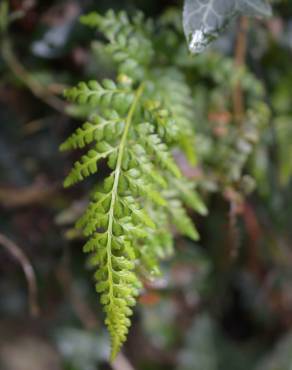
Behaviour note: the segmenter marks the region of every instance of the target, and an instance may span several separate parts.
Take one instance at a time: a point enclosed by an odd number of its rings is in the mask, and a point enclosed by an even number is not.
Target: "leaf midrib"
[[[114,293],[113,290],[113,278],[112,255],[112,241],[113,233],[114,211],[115,205],[118,193],[118,188],[120,177],[125,147],[129,131],[133,118],[135,112],[140,98],[142,94],[144,89],[144,85],[142,83],[136,91],[134,99],[127,116],[126,121],[125,128],[121,140],[118,151],[118,155],[117,164],[114,177],[114,182],[112,190],[112,194],[110,206],[108,226],[108,236],[106,249],[107,251],[107,262],[109,285],[109,305],[112,306],[113,304]]]

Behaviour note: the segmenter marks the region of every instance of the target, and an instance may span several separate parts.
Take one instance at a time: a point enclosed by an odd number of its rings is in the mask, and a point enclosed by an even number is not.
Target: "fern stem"
[[[137,90],[132,104],[129,110],[126,120],[125,128],[122,136],[118,151],[118,155],[117,164],[114,177],[114,182],[112,192],[112,196],[110,206],[108,226],[107,254],[108,275],[110,283],[109,288],[109,292],[110,306],[112,306],[114,297],[113,286],[112,249],[111,250],[112,240],[112,236],[114,216],[114,209],[117,196],[123,158],[125,146],[126,145],[128,133],[140,98],[142,94],[144,89],[144,85],[142,83]]]

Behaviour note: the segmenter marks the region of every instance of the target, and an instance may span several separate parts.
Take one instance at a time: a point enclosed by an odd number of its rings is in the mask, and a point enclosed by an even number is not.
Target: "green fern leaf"
[[[170,210],[171,215],[173,219],[173,222],[176,227],[180,233],[187,236],[195,241],[199,240],[199,234],[197,230],[191,220],[188,216],[181,202],[180,201],[175,199],[176,200],[171,200],[169,201],[171,205]]]
[[[94,80],[87,82],[89,83],[81,82],[75,87],[71,89],[65,90],[64,95],[69,101],[75,102],[81,104],[88,104],[92,106],[109,107],[118,111],[124,111],[126,106],[127,109],[131,103],[133,99],[133,95],[129,89],[125,86],[116,84],[112,81],[107,79],[101,84]]]
[[[97,144],[95,149],[91,149],[87,154],[82,156],[81,160],[75,163],[74,167],[70,173],[65,180],[64,185],[66,188],[78,182],[91,175],[96,173],[98,168],[97,165],[100,159],[106,158],[117,150],[108,143],[104,141]]]
[[[104,118],[100,115],[94,115],[89,122],[84,123],[81,128],[79,128],[60,146],[60,150],[63,151],[80,148],[84,148],[86,145],[90,144],[94,141],[98,142],[104,139],[110,140],[113,132],[117,135],[121,134],[124,123],[122,119],[120,119],[118,113],[114,111],[109,111]]]
[[[96,288],[105,312],[105,321],[111,337],[111,358],[114,359],[126,339],[130,324],[130,317],[141,287],[140,274],[155,275],[159,274],[159,259],[168,257],[173,251],[172,223],[184,235],[197,240],[198,234],[182,203],[204,215],[206,210],[199,196],[182,175],[174,159],[172,152],[173,147],[181,147],[181,132],[192,119],[189,113],[183,111],[189,104],[189,92],[182,81],[178,86],[179,92],[168,99],[165,92],[164,97],[153,78],[151,63],[155,52],[151,39],[153,28],[151,22],[145,22],[143,17],[138,13],[131,21],[125,13],[115,13],[110,11],[104,17],[95,13],[82,17],[82,22],[98,29],[104,33],[109,42],[106,48],[116,63],[118,72],[117,81],[105,80],[101,83],[95,81],[83,82],[65,92],[65,98],[81,107],[90,104],[96,112],[61,145],[61,150],[82,149],[89,146],[88,152],[75,163],[64,184],[70,186],[98,172],[98,167],[102,162],[111,173],[93,191],[88,208],[76,224],[87,239],[83,251],[90,254],[90,264],[95,270]],[[185,131],[193,141],[193,132]]]

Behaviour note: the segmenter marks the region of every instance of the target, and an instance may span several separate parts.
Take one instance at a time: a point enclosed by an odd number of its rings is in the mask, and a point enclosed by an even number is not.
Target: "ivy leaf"
[[[230,22],[233,18],[239,15],[244,15],[256,17],[269,17],[272,13],[271,5],[266,2],[266,0],[185,0],[183,15],[183,22],[184,30],[189,46],[190,51],[193,53],[200,53],[214,40],[219,36],[222,31]]]

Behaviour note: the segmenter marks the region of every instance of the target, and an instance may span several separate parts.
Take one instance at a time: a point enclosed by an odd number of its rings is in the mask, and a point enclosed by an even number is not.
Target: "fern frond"
[[[125,12],[115,13],[110,9],[103,17],[94,12],[84,16],[81,19],[82,23],[91,27],[97,28],[107,37],[110,42],[107,46],[106,49],[113,59],[118,65],[119,72],[141,80],[145,75],[145,67],[149,65],[153,58],[154,53],[151,40],[150,42],[149,34],[152,30],[150,22],[146,22],[142,13],[137,13],[132,22],[131,21]]]
[[[155,167],[155,165],[150,161],[146,151],[143,146],[139,144],[135,144],[131,150],[129,150],[129,153],[136,167],[141,170],[142,173],[150,180],[155,183],[159,187],[165,188],[167,187],[167,183],[163,176],[160,173]]]
[[[134,218],[126,215],[134,212],[136,218],[142,219],[150,225],[154,226],[153,222],[147,219],[140,207],[128,197],[123,197],[124,193],[124,189],[120,186],[120,182],[123,170],[123,160],[129,133],[134,115],[143,87],[141,86],[137,91],[132,105],[129,110],[120,142],[117,151],[118,151],[116,164],[114,172],[104,188],[104,193],[97,195],[96,203],[90,206],[84,217],[78,224],[84,226],[85,234],[89,234],[95,230],[103,229],[101,233],[95,232],[92,240],[86,244],[85,250],[90,251],[94,250],[96,244],[98,249],[98,254],[93,255],[92,263],[98,266],[98,272],[96,276],[99,281],[97,284],[97,290],[101,295],[101,301],[104,306],[107,317],[106,321],[112,340],[112,358],[115,357],[126,337],[130,323],[128,317],[131,313],[130,306],[135,305],[135,298],[138,293],[139,282],[137,278],[132,272],[135,266],[133,260],[135,259],[134,242],[136,237],[145,237],[145,231]],[[105,208],[102,204],[106,201]]]
[[[155,83],[157,96],[163,103],[167,109],[171,112],[172,116],[175,121],[178,132],[180,145],[189,159],[190,163],[194,164],[196,161],[195,142],[194,135],[194,124],[196,117],[194,110],[194,105],[192,99],[191,91],[187,84],[183,75],[178,69],[171,67],[173,68],[159,69],[155,70],[153,79]]]
[[[139,141],[144,145],[146,150],[150,155],[154,155],[154,157],[162,167],[168,169],[174,176],[178,177],[182,176],[181,175],[180,171],[168,150],[167,145],[163,143],[158,135],[154,132],[154,127],[147,123],[139,125],[137,129],[139,134]]]
[[[134,221],[143,223],[146,226],[154,229],[155,228],[155,224],[148,214],[144,211],[139,203],[134,200],[136,199],[130,196],[124,197],[121,201],[121,202],[124,208],[123,210],[124,212],[130,214],[128,215],[132,215]]]
[[[173,254],[173,238],[170,230],[168,225],[169,221],[167,209],[162,210],[155,207],[148,206],[148,211],[152,218],[156,220],[156,228],[147,234],[147,238],[143,239],[143,245],[141,245],[140,252],[141,266],[151,277],[160,276],[160,260],[165,259],[169,257]]]
[[[121,134],[123,128],[124,122],[120,117],[117,112],[113,111],[108,111],[104,117],[100,115],[94,115],[91,120],[83,124],[81,128],[79,128],[60,146],[60,150],[63,151],[75,149],[79,148],[83,148],[87,145],[92,143],[93,141],[98,142],[104,139],[109,140],[111,139],[113,132],[115,136]]]
[[[174,189],[176,189],[178,194],[180,194],[180,196],[185,205],[191,209],[192,209],[202,216],[206,216],[208,213],[208,211],[204,203],[196,190],[195,185],[194,183],[184,178],[183,181],[180,179],[171,178],[170,181]]]
[[[124,172],[122,180],[123,181],[123,185],[130,189],[130,190],[136,197],[143,196],[154,202],[160,206],[164,206],[168,203],[166,201],[156,189],[155,186],[148,182],[142,174],[142,173],[135,169],[131,169],[130,171]]]
[[[177,199],[169,199],[170,208],[169,208],[173,222],[173,223],[179,232],[183,235],[185,235],[195,241],[199,240],[199,234],[193,223],[187,214],[185,209],[183,206],[182,202],[181,202]]]
[[[67,90],[65,90],[64,95],[68,100],[76,103],[83,104],[88,104],[92,106],[99,106],[105,108],[109,107],[118,111],[125,110],[125,106],[129,107],[133,99],[133,94],[131,94],[131,90],[126,86],[118,85],[111,80],[105,79],[101,84],[94,80],[87,82],[89,83],[80,82],[77,86]]]
[[[151,99],[146,102],[145,105],[146,114],[145,115],[145,121],[153,123],[155,126],[158,134],[169,143],[176,142],[179,136],[179,128],[170,111],[164,107],[160,101]]]
[[[116,152],[116,148],[111,146],[108,142],[102,141],[97,144],[95,148],[90,150],[87,154],[82,156],[81,160],[76,162],[72,170],[65,180],[64,185],[66,187],[73,185],[78,182],[91,175],[96,173],[98,169],[97,164],[100,160],[108,157],[112,154]]]
[[[192,121],[189,113],[184,112],[183,108],[189,105],[189,92],[182,83],[178,88],[180,92],[168,99],[149,71],[154,52],[149,35],[152,31],[151,24],[146,27],[140,14],[130,20],[125,13],[108,12],[104,17],[94,13],[82,18],[83,22],[97,28],[105,34],[109,41],[107,48],[118,65],[118,72],[124,72],[117,77],[117,83],[111,80],[84,82],[71,89],[66,90],[65,95],[67,99],[80,105],[91,104],[97,113],[93,115],[62,144],[61,150],[78,149],[89,146],[89,151],[78,160],[64,182],[66,187],[74,184],[98,172],[98,167],[102,161],[111,173],[94,191],[87,209],[76,225],[88,240],[84,247],[84,252],[90,253],[90,263],[96,270],[95,277],[97,290],[106,315],[105,321],[111,336],[111,357],[113,360],[126,339],[130,323],[130,316],[141,286],[137,271],[147,271],[151,275],[159,273],[159,259],[169,256],[173,248],[171,225],[174,224],[181,233],[196,240],[199,236],[183,206],[183,202],[189,207],[202,214],[206,213],[203,203],[190,184],[186,184],[171,151],[172,147],[181,147],[181,132],[189,133],[183,120]]]

